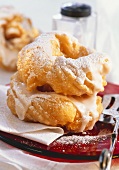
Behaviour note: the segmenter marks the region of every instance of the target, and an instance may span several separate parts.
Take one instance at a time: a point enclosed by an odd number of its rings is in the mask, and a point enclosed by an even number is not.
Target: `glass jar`
[[[74,2],[76,3],[67,3],[62,6],[61,5],[61,9],[60,13],[53,16],[53,22],[52,29],[55,30],[64,31],[69,33],[76,37],[79,41],[82,44],[88,47],[92,48],[96,48],[96,34],[97,16],[95,12],[92,12],[91,6],[90,6],[86,4],[79,3]]]

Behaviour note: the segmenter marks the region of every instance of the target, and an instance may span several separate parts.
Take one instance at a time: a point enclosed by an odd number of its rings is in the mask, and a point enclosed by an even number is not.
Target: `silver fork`
[[[99,159],[99,166],[100,170],[110,170],[111,166],[111,164],[114,148],[115,150],[115,146],[117,139],[118,135],[119,121],[119,95],[117,94],[112,95],[112,94],[110,95],[105,95],[103,98],[103,105],[104,109],[103,112],[100,117],[99,121],[103,122],[108,123],[114,124],[114,128],[111,136],[111,141],[110,148],[108,149],[104,149],[101,153]]]

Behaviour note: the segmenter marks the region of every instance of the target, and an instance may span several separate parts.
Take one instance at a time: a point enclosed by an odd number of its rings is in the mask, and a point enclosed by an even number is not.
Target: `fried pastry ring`
[[[21,82],[19,78],[19,74],[18,72],[13,75],[13,76],[11,80],[10,88],[8,91],[8,96],[7,103],[9,107],[13,114],[19,117],[19,119],[27,121],[38,122],[42,123],[47,125],[64,127],[65,129],[76,132],[82,132],[86,130],[92,129],[95,123],[98,119],[102,110],[101,98],[96,96],[96,93],[91,96],[91,97],[86,95],[81,97],[66,96],[59,94],[54,93],[56,92],[44,92],[36,90],[34,92],[30,92],[26,89],[26,85],[22,82]]]
[[[53,32],[49,33],[45,33],[40,36],[32,43],[24,47],[20,52],[18,56],[18,61],[17,65],[20,78],[26,85],[28,91],[32,91],[36,89],[37,86],[42,86],[48,84],[55,92],[59,94],[70,95],[80,96],[84,94],[91,95],[95,92],[103,91],[106,84],[105,75],[109,72],[110,66],[110,62],[108,58],[105,54],[99,53],[93,50],[89,50],[89,49],[79,44],[77,39],[65,33],[59,32]]]
[[[13,7],[9,6],[3,6],[1,7],[0,8],[0,66],[6,69],[7,70],[13,71],[17,70],[17,59],[18,53],[25,45],[30,43],[39,35],[39,31],[33,27],[31,20],[28,18],[27,18],[20,13],[17,12]]]

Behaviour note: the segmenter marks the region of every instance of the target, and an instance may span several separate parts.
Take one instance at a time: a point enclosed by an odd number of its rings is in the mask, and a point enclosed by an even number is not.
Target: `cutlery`
[[[112,133],[111,136],[111,143],[109,149],[103,149],[99,157],[99,169],[102,170],[110,170],[111,166],[111,163],[114,150],[118,135],[119,119],[119,95],[117,94],[113,94],[115,95],[105,95],[103,98],[103,105],[105,109],[104,108],[103,112],[100,117],[99,121],[103,122],[104,123],[109,123],[114,124],[114,128]]]

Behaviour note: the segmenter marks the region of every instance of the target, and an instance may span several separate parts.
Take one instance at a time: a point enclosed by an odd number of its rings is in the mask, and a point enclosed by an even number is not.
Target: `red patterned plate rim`
[[[42,144],[37,142],[33,141],[17,136],[16,136],[2,132],[0,132],[0,135],[9,139],[9,140],[13,140],[14,145],[11,142],[11,146],[12,145],[25,151],[27,151],[26,154],[31,154],[38,157],[47,159],[60,162],[77,162],[98,160],[101,151],[105,148],[109,148],[111,140],[111,133],[113,129],[113,126],[108,124],[104,124],[100,122],[97,122],[93,129],[94,130],[88,131],[85,133],[73,134],[71,133],[63,136],[56,140],[48,146]],[[112,83],[108,83],[103,93],[98,94],[102,96],[106,94],[119,94],[119,85],[114,84]],[[119,157],[119,135],[118,138],[114,152],[114,157]],[[25,145],[25,148],[23,148],[23,145]]]

